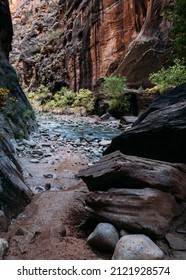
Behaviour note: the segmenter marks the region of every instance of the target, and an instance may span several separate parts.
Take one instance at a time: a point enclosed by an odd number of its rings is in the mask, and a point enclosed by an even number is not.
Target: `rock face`
[[[87,195],[86,202],[86,206],[89,212],[99,221],[108,222],[114,225],[119,229],[124,229],[133,233],[141,233],[155,237],[160,237],[165,235],[180,226],[184,226],[186,219],[186,190],[185,185],[186,177],[186,155],[185,151],[186,135],[186,84],[169,91],[154,101],[147,111],[134,123],[133,127],[114,139],[111,144],[107,149],[103,158],[95,165],[79,172],[79,177],[82,178],[92,192]]]
[[[158,189],[173,194],[177,198],[184,200],[186,200],[186,190],[185,186],[186,178],[186,164],[176,164],[164,162],[153,160],[132,156],[127,156],[118,151],[112,153],[101,158],[101,159],[97,164],[90,167],[84,170],[79,172],[78,176],[86,183],[90,191],[106,191],[112,188],[145,188],[145,187]]]
[[[164,236],[171,226],[174,221],[178,215],[182,213],[173,196],[167,193],[161,191],[148,188],[143,189],[111,189],[106,192],[93,192],[87,195],[86,202],[87,207],[86,208],[90,213],[99,220],[108,222],[114,225],[118,228],[127,230],[133,233],[143,233],[155,237],[160,237]]]
[[[174,89],[167,92],[155,100],[147,110],[138,120],[133,126],[133,127],[114,139],[109,147],[104,153],[107,154],[120,149],[121,153],[160,160],[172,162],[181,162],[186,163],[186,151],[185,147],[186,139],[186,84],[179,86]]]
[[[44,84],[56,90],[65,85],[70,86],[72,90],[77,90],[80,88],[92,88],[103,76],[111,74],[114,70],[118,74],[126,75],[130,84],[137,85],[145,85],[149,82],[147,78],[150,72],[158,70],[162,64],[166,64],[170,43],[168,37],[168,26],[163,20],[161,13],[161,7],[168,1],[152,0],[129,0],[125,1],[105,0],[79,0],[65,1],[51,0],[47,1],[33,0],[29,1],[17,0],[12,5],[13,19],[16,31],[15,34],[14,51],[11,58],[19,73],[22,82],[27,88],[32,88],[40,84]],[[130,62],[130,70],[127,69]]]
[[[0,88],[8,89],[9,93],[4,105],[0,104],[0,209],[8,218],[15,217],[28,203],[31,200],[32,194],[28,187],[24,184],[22,175],[21,174],[21,169],[16,159],[14,145],[15,137],[28,136],[29,131],[35,127],[34,118],[31,108],[24,94],[19,85],[17,76],[14,70],[8,60],[9,52],[11,49],[12,34],[13,36],[11,18],[9,8],[8,0],[4,0],[0,2],[0,77]]]

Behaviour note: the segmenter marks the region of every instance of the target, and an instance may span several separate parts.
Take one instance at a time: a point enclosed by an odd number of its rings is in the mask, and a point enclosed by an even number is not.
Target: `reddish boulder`
[[[112,188],[135,188],[133,189],[142,188],[153,188],[161,190],[165,192],[169,192],[179,199],[186,200],[186,189],[185,185],[186,179],[186,164],[176,164],[148,159],[132,156],[127,156],[118,151],[112,153],[101,158],[99,162],[94,165],[83,170],[79,172],[78,176],[86,183],[90,191],[106,191]]]
[[[108,222],[114,225],[119,229],[124,229],[134,233],[142,233],[156,237],[160,237],[165,235],[170,228],[176,216],[180,215],[180,208],[177,204],[175,198],[171,194],[163,192],[162,191],[148,188],[143,189],[111,189],[107,192],[93,192],[88,194],[86,198],[86,209],[95,217],[99,220],[104,222]]]

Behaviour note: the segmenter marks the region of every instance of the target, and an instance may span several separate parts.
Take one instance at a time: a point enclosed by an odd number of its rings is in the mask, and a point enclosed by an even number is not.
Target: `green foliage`
[[[80,89],[78,93],[77,92],[75,100],[73,106],[74,107],[84,107],[88,110],[87,111],[91,113],[94,109],[94,103],[93,96],[91,91],[87,89]]]
[[[37,91],[33,93],[35,94],[34,95],[37,97],[35,98],[38,102],[39,100],[41,104],[45,104],[50,100],[52,99],[52,94],[48,88],[43,85],[40,85]]]
[[[112,98],[118,96],[122,94],[124,89],[127,89],[127,82],[125,77],[121,76],[120,77],[114,76],[108,76],[104,78],[104,88],[106,95]]]
[[[170,35],[174,41],[174,45],[177,51],[179,56],[185,56],[186,54],[186,0],[177,0],[175,3],[175,0],[170,0],[168,4],[163,7],[164,14],[167,19],[172,25]]]
[[[52,94],[49,89],[42,85],[41,85],[36,92],[31,92],[27,93],[27,95],[30,100],[31,104],[35,107],[37,107],[37,105],[41,106],[44,110],[65,109],[73,107],[85,107],[88,112],[92,112],[94,108],[94,103],[92,95],[92,92],[86,89],[81,89],[76,93],[70,90],[65,87],[61,88],[61,90],[56,92],[57,93]]]
[[[183,83],[186,82],[186,68],[184,64],[181,60],[177,59],[175,59],[174,62],[174,64],[165,70],[163,67],[159,72],[150,74],[149,78],[152,83],[155,84],[155,88],[161,93],[165,91]]]
[[[5,88],[0,87],[0,110],[4,110],[5,108],[4,107],[6,103],[6,100],[8,96],[9,90]]]
[[[66,89],[68,88],[63,87],[60,91],[56,92],[52,97],[52,99],[44,104],[44,109],[50,109],[48,108],[55,109],[64,108],[72,105],[75,99],[76,94],[70,90]]]
[[[130,104],[129,103],[128,97],[122,93],[126,88],[127,90],[127,83],[126,78],[122,76],[118,77],[114,76],[108,76],[104,78],[104,91],[106,95],[109,99],[109,112],[115,116],[117,117],[121,117],[124,114],[129,111]]]

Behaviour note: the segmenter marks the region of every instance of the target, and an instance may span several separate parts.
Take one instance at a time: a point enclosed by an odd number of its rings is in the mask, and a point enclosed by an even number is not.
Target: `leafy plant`
[[[4,107],[6,103],[6,100],[8,96],[9,90],[5,88],[0,87],[0,109],[2,110],[6,109]]]
[[[87,89],[80,89],[79,92],[77,92],[74,103],[73,102],[73,107],[84,107],[86,108],[88,112],[92,112],[94,109],[94,101],[93,96],[91,91]]]
[[[109,112],[117,117],[123,116],[122,115],[125,113],[129,111],[130,104],[129,103],[128,97],[123,93],[124,89],[127,89],[127,83],[126,78],[122,76],[118,77],[114,76],[108,76],[104,78],[104,91],[106,95],[109,99]]]
[[[86,89],[81,89],[76,93],[70,90],[65,87],[62,87],[60,91],[58,91],[55,93],[51,93],[48,88],[44,87],[46,86],[41,85],[36,92],[31,92],[27,93],[28,98],[29,98],[31,103],[35,108],[36,106],[35,105],[39,103],[40,106],[45,110],[61,109],[65,109],[71,107],[85,107],[88,112],[92,112],[94,108],[94,101],[92,96],[92,92]]]
[[[183,83],[186,82],[186,68],[183,62],[184,61],[178,60],[180,59],[175,59],[173,65],[166,69],[162,68],[161,70],[156,73],[154,73],[150,74],[149,78],[152,83],[155,84],[155,89],[161,93],[162,93],[165,91]]]
[[[104,88],[105,92],[108,96],[112,98],[114,97],[122,94],[124,89],[127,89],[127,82],[125,77],[123,76],[118,77],[116,76],[106,76],[104,79]]]

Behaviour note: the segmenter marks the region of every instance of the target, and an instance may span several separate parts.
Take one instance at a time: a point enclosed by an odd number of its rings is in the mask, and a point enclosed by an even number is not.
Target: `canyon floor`
[[[30,143],[22,142],[18,143],[18,153],[19,161],[22,167],[25,181],[34,193],[33,200],[11,225],[8,231],[4,236],[9,242],[9,249],[4,259],[22,259],[26,260],[41,259],[75,259],[79,260],[98,259],[107,259],[112,256],[100,254],[98,251],[94,251],[86,242],[89,231],[80,229],[82,224],[86,221],[88,214],[84,207],[84,196],[88,191],[86,185],[80,180],[76,176],[79,170],[85,168],[90,162],[91,155],[88,141],[85,144],[83,149],[74,143],[74,141],[65,143],[59,139],[59,134],[54,132],[52,136],[48,134],[47,129],[41,128],[39,133],[32,135]],[[63,121],[63,117],[58,116],[58,120]],[[95,122],[95,119],[89,122]],[[32,143],[35,142],[36,146]]]
[[[88,135],[83,138],[68,140],[65,135],[61,138],[60,132],[50,131],[47,127],[50,123],[50,127],[55,126],[50,117],[41,115],[39,120],[40,124],[38,132],[32,135],[30,140],[21,141],[17,143],[16,149],[18,158],[23,170],[24,178],[26,183],[32,190],[34,194],[32,202],[26,208],[24,212],[20,214],[18,218],[14,220],[9,228],[8,232],[2,235],[9,243],[9,248],[4,259],[12,260],[63,259],[85,260],[92,259],[111,259],[112,256],[108,254],[103,254],[92,248],[87,244],[87,238],[93,229],[94,225],[89,224],[87,227],[85,222],[89,214],[85,211],[84,198],[88,191],[86,185],[77,177],[78,171],[98,161],[104,148],[108,140],[100,141],[94,139],[94,135]],[[55,123],[59,124],[67,121],[71,123],[75,122],[78,128],[78,123],[82,123],[106,127],[111,126],[115,127],[119,125],[118,121],[108,122],[101,122],[96,118],[77,118],[65,116],[56,116]],[[167,259],[186,259],[186,252],[172,252],[164,240],[159,240],[157,244],[164,252]]]

